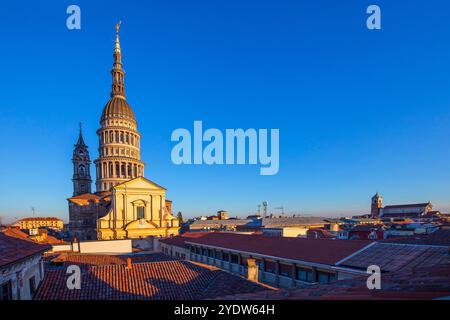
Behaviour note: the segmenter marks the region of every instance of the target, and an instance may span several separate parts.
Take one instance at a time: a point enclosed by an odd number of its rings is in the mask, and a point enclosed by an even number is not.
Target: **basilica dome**
[[[136,122],[135,114],[130,106],[127,101],[123,97],[119,96],[114,96],[108,101],[103,110],[101,118],[101,121],[114,118],[116,119],[119,118],[130,120]]]

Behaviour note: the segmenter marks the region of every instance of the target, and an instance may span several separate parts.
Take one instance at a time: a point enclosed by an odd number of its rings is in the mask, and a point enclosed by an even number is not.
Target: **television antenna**
[[[265,219],[267,216],[267,211],[268,203],[269,202],[265,201],[261,204],[263,205],[264,217]]]

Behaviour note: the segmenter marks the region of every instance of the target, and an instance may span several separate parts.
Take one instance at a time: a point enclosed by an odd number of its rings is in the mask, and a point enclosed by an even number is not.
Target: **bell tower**
[[[382,208],[382,197],[378,192],[372,197],[371,202],[371,218],[375,218],[379,217],[380,213],[380,209]]]
[[[73,189],[74,187],[73,196],[87,193],[91,193],[91,186],[92,180],[90,174],[90,160],[88,148],[83,139],[82,133],[81,122],[80,127],[79,136],[78,140],[74,147],[73,158],[72,157],[73,167]]]

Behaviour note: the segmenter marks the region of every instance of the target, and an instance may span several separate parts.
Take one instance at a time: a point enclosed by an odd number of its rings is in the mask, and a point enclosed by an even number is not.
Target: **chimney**
[[[127,258],[127,267],[125,268],[130,269],[132,268],[132,262],[131,258]]]
[[[254,282],[258,282],[258,265],[256,264],[256,260],[253,258],[248,258],[247,261],[247,279]]]

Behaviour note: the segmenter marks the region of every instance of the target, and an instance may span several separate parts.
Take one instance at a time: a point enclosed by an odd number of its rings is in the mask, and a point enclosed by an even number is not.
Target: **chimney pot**
[[[248,258],[247,261],[247,279],[254,282],[258,282],[258,266],[256,262],[256,259],[252,258]]]
[[[130,269],[131,269],[132,265],[132,261],[131,258],[127,258],[127,268]]]

